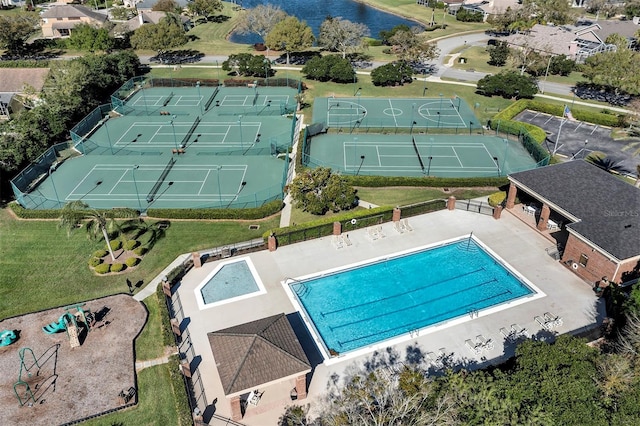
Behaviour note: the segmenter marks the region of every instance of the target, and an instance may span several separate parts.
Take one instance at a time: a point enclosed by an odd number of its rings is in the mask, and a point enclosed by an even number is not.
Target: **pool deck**
[[[493,313],[483,314],[424,330],[412,336],[404,335],[404,341],[392,345],[404,361],[408,345],[417,345],[423,353],[438,353],[441,348],[457,363],[472,368],[483,367],[514,355],[515,345],[506,341],[500,333],[500,328],[517,324],[540,338],[552,338],[554,334],[581,333],[598,326],[604,317],[604,304],[594,294],[590,286],[547,254],[544,250],[552,245],[546,238],[510,213],[503,212],[501,219],[459,210],[450,211],[444,210],[408,219],[413,231],[399,234],[390,222],[382,225],[385,237],[370,242],[366,229],[348,232],[352,245],[337,250],[329,237],[282,247],[273,252],[262,251],[249,254],[267,290],[266,294],[200,311],[193,291],[219,262],[206,263],[200,268],[191,270],[183,279],[177,290],[182,309],[177,318],[186,325],[192,347],[187,353],[202,357],[197,366],[208,404],[215,402],[215,415],[231,417],[229,402],[225,397],[208,341],[207,333],[283,312],[288,314],[296,312],[280,283],[284,280],[310,274],[462,236],[471,233],[543,292],[546,296]],[[292,404],[288,394],[293,386],[293,382],[267,386],[258,406],[249,405],[241,423],[252,426],[275,425],[285,406]],[[298,401],[301,405],[311,404],[312,414],[314,402],[322,398],[331,375],[342,376],[347,370],[362,364],[371,354],[344,359],[338,358],[315,366],[309,383],[307,399]],[[464,340],[474,340],[479,334],[493,341],[494,348],[477,355],[467,348]],[[545,332],[535,318],[549,312],[563,318],[562,325]],[[303,337],[301,341],[314,366],[318,351]]]

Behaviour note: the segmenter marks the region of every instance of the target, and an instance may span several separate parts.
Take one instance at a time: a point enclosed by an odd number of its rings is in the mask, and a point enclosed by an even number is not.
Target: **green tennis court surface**
[[[452,177],[497,176],[536,167],[536,163],[520,143],[493,136],[473,135],[452,135],[398,134],[392,135],[370,134],[346,134],[324,134],[316,136],[311,139],[308,155],[303,162],[312,167],[321,166],[330,167],[348,174],[398,176],[429,176]]]
[[[355,130],[361,128],[392,128],[421,129],[430,128],[434,129],[443,128],[478,128],[482,126],[466,102],[459,97],[449,98],[426,99],[422,98],[397,99],[352,97],[348,98],[317,98],[314,102],[313,123],[325,123],[327,127],[331,128]]]

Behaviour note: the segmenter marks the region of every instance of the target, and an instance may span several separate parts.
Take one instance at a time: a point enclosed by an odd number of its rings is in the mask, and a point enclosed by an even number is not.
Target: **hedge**
[[[175,340],[171,326],[169,313],[166,301],[166,297],[162,289],[162,286],[158,286],[156,290],[156,296],[159,303],[159,313],[161,320],[162,336],[163,346],[175,346]]]
[[[193,419],[191,413],[191,409],[187,397],[187,390],[185,387],[185,381],[180,369],[180,363],[178,355],[171,355],[169,358],[169,366],[170,378],[176,405],[176,412],[178,419],[178,425],[183,426],[189,426],[193,424]]]
[[[149,209],[147,213],[149,217],[157,218],[176,219],[215,219],[244,220],[259,219],[267,217],[277,213],[282,209],[283,205],[282,200],[274,200],[257,208],[237,209]]]
[[[506,199],[507,195],[506,191],[500,191],[490,195],[488,198],[488,202],[490,206],[495,207],[503,203]]]
[[[115,263],[111,265],[110,272],[120,272],[126,269],[126,265],[122,263]]]
[[[112,240],[110,241],[111,249],[115,251],[118,250],[122,248],[122,241],[117,239],[116,240]]]
[[[108,250],[102,249],[94,252],[93,255],[95,257],[100,258],[104,257],[109,253]]]
[[[141,256],[147,253],[148,249],[146,247],[142,246],[136,248],[132,251],[138,256]]]
[[[498,187],[509,182],[506,177],[471,177],[461,178],[439,177],[404,177],[382,176],[344,176],[349,183],[354,186],[373,187],[404,186],[431,187],[478,187],[493,186]]]
[[[11,209],[19,218],[26,219],[59,219],[61,214],[61,209],[45,209],[41,210],[27,209],[23,208],[16,200],[8,204]],[[108,212],[116,218],[122,217],[123,218],[128,217],[127,213],[131,211],[131,209],[115,208],[113,209],[105,209],[103,210],[97,209],[101,212]]]
[[[124,249],[130,251],[130,250],[134,250],[139,244],[140,243],[136,240],[127,240],[124,244]]]
[[[109,272],[110,270],[111,265],[106,263],[102,263],[102,264],[96,266],[94,270],[95,270],[96,273],[101,274],[105,274]]]
[[[101,264],[103,262],[101,258],[99,257],[91,257],[88,262],[89,266],[94,267],[94,268]]]
[[[131,257],[127,259],[126,260],[125,262],[128,267],[132,267],[137,265],[139,263],[140,259],[136,257]]]

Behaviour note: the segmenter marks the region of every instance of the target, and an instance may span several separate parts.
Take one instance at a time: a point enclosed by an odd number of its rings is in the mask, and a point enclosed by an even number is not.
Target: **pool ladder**
[[[475,309],[471,309],[466,312],[470,315],[471,320],[472,319],[474,318],[478,318],[479,314],[479,310]]]
[[[300,283],[301,285],[299,290],[294,290],[297,296],[301,297],[302,296],[303,296],[309,292],[309,289],[305,283],[295,279],[291,278],[285,278],[285,282],[289,282]]]

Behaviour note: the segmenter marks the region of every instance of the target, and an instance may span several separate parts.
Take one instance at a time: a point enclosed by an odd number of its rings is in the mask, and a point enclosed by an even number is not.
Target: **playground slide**
[[[57,322],[53,322],[43,327],[42,326],[43,331],[47,334],[53,334],[57,333],[66,329],[65,317],[69,314],[65,314],[61,316]]]
[[[12,330],[5,330],[0,333],[0,347],[4,346],[8,346],[16,341],[17,337],[14,331]]]

